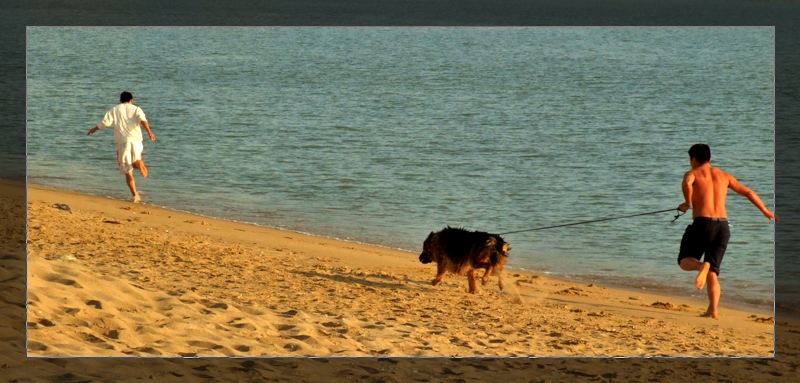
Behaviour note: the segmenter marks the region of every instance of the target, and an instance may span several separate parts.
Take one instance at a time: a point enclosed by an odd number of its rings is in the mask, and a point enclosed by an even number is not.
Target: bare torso
[[[727,218],[726,208],[725,207],[727,191],[731,181],[731,176],[727,173],[706,163],[686,173],[684,182],[687,183],[691,193],[692,213],[694,218],[702,217],[713,218]]]

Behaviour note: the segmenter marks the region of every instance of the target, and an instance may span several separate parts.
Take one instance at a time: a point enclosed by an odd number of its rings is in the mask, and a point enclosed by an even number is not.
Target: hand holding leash
[[[685,211],[688,211],[688,209],[686,210],[681,210],[679,205],[678,209],[677,207],[678,212],[674,217],[674,218],[671,223],[673,223],[674,224],[677,220],[679,218],[687,212]],[[680,206],[684,205],[686,204],[683,204]]]

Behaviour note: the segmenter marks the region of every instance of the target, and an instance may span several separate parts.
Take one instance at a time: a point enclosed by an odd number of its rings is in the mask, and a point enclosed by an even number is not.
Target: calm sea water
[[[419,252],[425,235],[448,225],[498,233],[675,208],[683,199],[679,182],[689,167],[687,149],[700,141],[712,146],[713,164],[730,172],[774,207],[774,31],[770,28],[28,28],[28,181],[115,198],[128,198],[129,192],[117,171],[111,131],[84,136],[118,100],[121,90],[130,90],[150,121],[158,140],[144,143],[150,178],[136,180],[146,203],[216,217]],[[693,287],[694,274],[680,271],[675,260],[689,214],[672,224],[673,212],[504,236],[512,245],[509,267],[584,281],[703,298]],[[771,308],[774,294],[774,227],[745,197],[730,195],[728,205],[732,236],[722,268],[723,303]]]

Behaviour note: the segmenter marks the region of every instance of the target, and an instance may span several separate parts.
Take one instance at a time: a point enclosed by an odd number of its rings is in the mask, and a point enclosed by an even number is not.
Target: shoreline
[[[415,253],[206,217],[157,207],[28,184],[28,224],[29,356],[80,355],[215,356],[774,356],[774,317],[762,312],[740,310],[722,305],[719,320],[699,317],[707,303],[644,291],[635,291],[565,280],[512,269],[505,270],[506,291],[499,291],[496,276],[475,295],[467,294],[465,276],[447,275],[439,287],[429,286],[436,267],[419,264]],[[714,336],[728,340],[724,346],[713,341]],[[688,335],[699,331],[709,335],[699,338]],[[57,209],[54,204],[67,204],[70,210]]]
[[[708,302],[704,292],[698,293],[701,297],[692,296],[693,276],[686,274],[686,288],[674,287],[672,291],[663,288],[637,287],[632,283],[626,283],[625,277],[609,276],[591,276],[579,275],[569,276],[546,270],[537,270],[521,267],[508,266],[504,268],[509,272],[524,274],[533,274],[545,276],[565,283],[582,284],[590,284],[599,282],[609,287],[634,293],[648,293],[662,296],[666,298],[693,300],[700,304]],[[141,206],[148,206],[178,213],[191,215],[205,219],[210,219],[291,233],[366,246],[372,246],[392,251],[397,251],[413,254],[413,251],[400,248],[347,239],[278,227],[204,214],[197,212],[172,208],[142,202]],[[728,301],[723,297],[720,307],[734,309],[742,311],[750,311],[764,315],[774,316],[774,299],[771,303],[764,302],[763,304],[743,302],[739,303]],[[56,192],[63,192],[121,202],[130,202],[126,200],[104,195],[92,194],[55,187],[31,183],[27,185]]]

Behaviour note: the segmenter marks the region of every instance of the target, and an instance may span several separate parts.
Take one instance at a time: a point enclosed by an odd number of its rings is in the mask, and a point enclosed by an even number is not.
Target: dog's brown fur
[[[499,280],[499,287],[502,291],[504,287],[502,271],[506,263],[510,246],[498,235],[475,231],[471,232],[463,229],[447,227],[440,232],[431,232],[424,242],[422,252],[419,257],[420,262],[425,263],[437,262],[437,274],[431,285],[438,285],[446,272],[458,274],[467,274],[470,293],[477,293],[475,270],[480,269],[486,270],[481,279],[483,284],[487,283],[489,275],[497,275]]]

